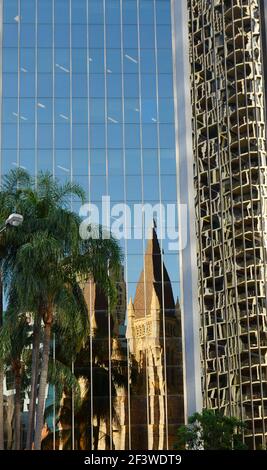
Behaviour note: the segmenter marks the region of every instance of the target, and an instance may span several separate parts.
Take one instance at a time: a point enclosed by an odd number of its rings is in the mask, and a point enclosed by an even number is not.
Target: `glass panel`
[[[105,150],[93,149],[90,152],[90,162],[89,160],[90,166],[90,170],[92,175],[105,175],[106,171],[106,157]],[[91,146],[92,148],[92,143]]]
[[[91,184],[90,188],[92,201],[101,201],[102,197],[102,196],[106,194],[106,180],[105,176],[95,176],[95,177],[91,179]]]
[[[139,20],[141,24],[153,24],[154,20],[154,13],[153,2],[149,0],[140,0],[140,11]]]
[[[142,197],[142,191],[141,193],[142,183],[142,179],[141,175],[134,175],[132,176],[127,176],[126,181],[126,194],[127,200],[136,201],[141,201]]]
[[[144,197],[145,201],[148,201],[159,200],[159,180],[157,175],[145,175],[144,178]]]
[[[68,149],[70,146],[70,129],[69,125],[65,124],[57,124],[55,132],[55,144],[56,148],[61,149]]]
[[[48,47],[52,47],[53,39],[52,25],[50,24],[40,24],[37,29],[38,33],[38,46],[39,48]]]
[[[16,150],[5,150],[5,148],[2,152],[2,170],[3,174],[9,173],[8,172],[12,169],[13,169],[17,167],[17,155]]]
[[[126,171],[126,175],[136,175],[141,173],[141,154],[140,149],[126,149],[125,154]]]
[[[20,76],[20,96],[23,97],[34,97],[35,93],[35,76],[32,74],[26,73],[22,73]]]
[[[91,75],[90,78],[90,96],[93,98],[103,98],[105,95],[105,85],[104,76],[102,75]]]
[[[133,73],[137,74],[138,72],[138,50],[136,49],[125,49],[124,52],[124,71],[126,74],[129,73]]]
[[[57,97],[69,97],[70,93],[70,78],[69,74],[56,74],[55,81],[55,92]]]
[[[20,139],[19,143],[21,148],[28,149],[34,149],[35,145],[35,128],[33,124],[26,124],[23,122],[24,123],[20,123],[20,131],[19,135]]]
[[[154,50],[150,49],[145,49],[141,50],[141,69],[142,73],[155,73],[155,54]]]
[[[3,96],[7,97],[11,97],[11,98],[16,96],[18,92],[18,78],[17,74],[10,73],[8,74],[3,74]]]
[[[156,122],[157,116],[157,103],[156,99],[142,99],[142,121],[145,123],[149,123]]]
[[[109,24],[120,24],[120,0],[114,0],[106,2],[106,7],[105,5],[106,11],[106,23]]]
[[[165,123],[170,123],[174,121],[174,106],[173,99],[160,99],[159,102],[159,116],[160,122]]]
[[[91,98],[90,101],[90,122],[93,123],[103,123],[105,120],[105,101],[106,100],[102,99]]]
[[[99,25],[91,25],[89,29],[89,44],[90,48],[103,48],[104,46],[104,30],[103,26]]]
[[[140,146],[140,132],[139,125],[133,124],[126,124],[125,127],[125,144],[126,148],[139,148]]]
[[[73,74],[72,77],[72,92],[73,98],[77,98],[82,97],[86,98],[88,93],[88,80],[86,75],[84,74]]]
[[[143,48],[155,48],[155,33],[154,26],[143,25],[140,29],[140,47]]]
[[[135,1],[129,0],[125,0],[122,2],[123,12],[123,23],[126,24],[136,24],[137,22],[137,2]]]
[[[171,19],[170,2],[165,0],[157,0],[156,5],[156,9],[157,23],[160,24],[168,24],[170,27],[171,25]]]
[[[38,22],[39,24],[46,23],[48,24],[52,22],[52,0],[47,0],[44,2],[38,2]]]
[[[140,240],[132,238],[133,239],[129,240],[127,245],[128,249],[128,254],[139,254],[143,255],[143,240]],[[130,283],[128,284],[131,286],[131,290],[136,287],[134,286],[132,287]]]
[[[102,24],[103,22],[103,2],[98,0],[90,0],[88,3],[88,9],[89,7],[88,14],[88,20],[90,25],[98,24]]]
[[[158,49],[157,51],[158,69],[158,73],[172,73],[173,69],[172,52],[172,51],[170,48],[169,50],[163,49]]]
[[[161,173],[164,174],[175,174],[176,170],[176,159],[175,150],[173,149],[161,149],[160,153],[161,167]]]
[[[117,75],[115,75],[111,73],[107,74],[107,88],[108,96],[112,98],[117,98],[121,97],[122,93],[121,82],[122,81],[118,80]]]
[[[128,282],[133,283],[137,283],[138,281],[143,268],[143,256],[135,255],[128,255],[128,263],[127,270],[128,278]]]
[[[35,21],[35,0],[23,0],[19,2],[21,3],[20,4],[21,22],[24,23],[34,23]]]
[[[87,29],[86,25],[78,24],[80,25],[72,25],[72,47],[75,48],[86,48],[87,44]]]
[[[32,47],[35,43],[35,25],[33,24],[24,24],[26,25],[21,25],[20,39],[21,47]]]
[[[176,201],[177,197],[176,184],[176,178],[174,174],[173,176],[169,175],[167,176],[163,175],[161,176],[162,188],[162,199],[168,201]]]
[[[72,20],[73,24],[77,24],[82,25],[80,24],[86,23],[86,18],[87,18],[86,14],[87,12],[86,5],[87,1],[85,0],[78,0],[80,1],[76,1],[72,2]]]
[[[124,28],[123,33],[123,42],[124,48],[129,49],[127,48],[133,49],[138,47],[138,40],[137,25],[126,25],[128,26]]]
[[[35,71],[35,67],[36,63],[35,58],[35,49],[33,48],[21,48],[20,53],[20,63],[21,67],[20,71],[23,73],[34,73]],[[49,68],[47,71],[45,68],[44,72],[49,72]],[[40,52],[38,52],[38,55],[40,55]],[[41,72],[44,70],[38,70]],[[43,57],[41,54],[41,58]]]
[[[108,147],[112,149],[116,148],[121,148],[122,144],[122,126],[119,124],[117,124],[109,123],[107,127],[108,138],[108,142],[107,143]]]
[[[87,73],[87,53],[86,49],[72,49],[72,69],[73,73]]]
[[[144,174],[158,174],[159,167],[158,156],[158,150],[156,149],[153,150],[149,149],[150,150],[145,149],[144,151],[143,149],[143,168]]]
[[[170,48],[172,47],[172,43],[171,30],[170,26],[164,25],[158,25],[157,28],[157,47],[160,48]]]
[[[128,123],[139,123],[140,115],[139,104],[139,100],[138,98],[134,99],[127,99],[127,97],[124,101],[125,115],[125,122]]]
[[[143,147],[148,149],[157,148],[157,125],[155,124],[144,124],[143,127]]]
[[[122,121],[122,101],[119,99],[109,99],[108,102],[108,120],[111,122],[119,123],[118,122]]]
[[[75,179],[75,182],[81,186],[84,190],[86,195],[88,195],[89,191],[89,181],[88,176],[82,175],[77,175]],[[80,201],[76,201],[78,202],[78,206],[80,209],[81,203]]]
[[[107,67],[107,72],[110,73],[121,73],[121,50],[119,49],[107,49],[106,53]]]
[[[61,74],[69,73],[70,67],[70,56],[69,49],[60,48],[55,48],[55,68],[57,73],[63,73]]]
[[[52,171],[53,167],[53,153],[49,150],[38,149],[37,166],[37,170],[40,171]]]
[[[48,97],[52,96],[53,92],[53,81],[52,74],[43,74],[39,73],[37,78],[38,82],[38,96],[43,97]]]
[[[152,74],[148,74],[146,75],[144,74],[142,75],[141,88],[142,86],[141,91],[142,97],[147,98],[151,97],[156,96],[156,77]]]
[[[91,148],[104,148],[105,146],[105,126],[101,124],[92,124],[90,127],[90,144]]]
[[[39,125],[38,126],[38,147],[44,149],[51,149],[53,146],[53,141],[52,126],[49,124],[41,124]],[[69,141],[65,141],[65,146],[67,146]],[[59,139],[58,134],[59,136],[59,132],[58,131],[57,140]],[[64,148],[64,144],[62,142],[62,148]]]
[[[58,24],[64,24],[62,23],[68,24],[69,22],[70,16],[69,18],[70,8],[70,0],[56,0],[55,3],[55,23]]]
[[[172,75],[168,74],[160,74],[158,77],[158,88],[159,86],[158,92],[160,97],[166,97],[166,98],[174,96],[173,95],[173,84]]]
[[[38,71],[42,73],[52,73],[52,51],[48,49],[39,49],[38,54]]]
[[[86,150],[78,149],[73,149],[72,162],[73,174],[74,176],[79,175],[88,176],[89,174],[89,154],[87,148]]]
[[[87,125],[83,125],[79,124],[77,125],[73,125],[73,148],[87,148],[88,146],[88,127]]]
[[[106,43],[109,48],[120,48],[121,40],[121,33],[120,26],[118,25],[107,25],[106,28]]]
[[[3,98],[2,105],[3,124],[4,123],[15,123],[17,120],[17,114],[18,104],[17,99],[13,98]]]
[[[20,153],[20,166],[28,171],[30,174],[34,175],[35,173],[35,152],[36,151],[27,149],[28,150],[21,150]]]
[[[70,45],[70,28],[68,24],[58,24],[55,29],[55,47],[61,48],[68,48]]]
[[[104,71],[104,50],[90,49],[89,56],[88,58],[90,67],[90,71],[92,74],[99,73],[103,73]]]
[[[70,150],[56,150],[55,155],[55,164],[57,169],[57,173],[59,174],[63,174],[59,172],[65,172],[66,176],[68,174],[70,174],[71,168]]]
[[[111,198],[112,201],[121,203],[122,200],[123,202],[124,194],[124,190],[123,179],[121,176],[117,175],[110,175],[109,178],[109,194]]]
[[[17,47],[18,43],[18,28],[17,24],[5,24],[4,28],[3,41],[3,47]]]
[[[12,149],[16,148],[17,144],[17,125],[15,124],[3,124],[2,127],[2,144],[3,148],[8,149]]]
[[[88,104],[87,100],[80,98],[74,98],[72,101],[72,115],[73,123],[86,123],[88,120]],[[69,115],[68,113],[67,116]]]
[[[121,149],[111,150],[109,148],[108,155],[108,167],[109,171],[108,171],[110,175],[123,175],[123,155]]]
[[[28,123],[34,123],[35,119],[35,100],[33,99],[25,99],[21,98],[20,101],[20,115],[22,119],[27,120]]]
[[[12,23],[14,22],[14,18],[17,16],[18,12],[18,5],[17,0],[8,0],[8,2],[4,2],[4,6],[3,15],[4,23]]]
[[[17,49],[13,48],[8,48],[10,49],[3,49],[3,70],[6,72],[17,72],[18,66],[18,56]]]
[[[49,98],[42,98],[42,99],[38,101],[37,106],[38,111],[38,115],[37,119],[39,123],[51,124],[52,120],[52,100]]]
[[[171,124],[161,124],[160,127],[160,144],[162,148],[174,148],[175,146],[175,139],[174,126]]]
[[[137,74],[125,74],[124,77],[124,94],[125,98],[130,98],[139,97],[139,78]]]

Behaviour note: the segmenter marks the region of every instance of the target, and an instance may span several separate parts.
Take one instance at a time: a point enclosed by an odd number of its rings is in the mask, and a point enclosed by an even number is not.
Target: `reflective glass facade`
[[[177,111],[177,69],[174,82],[174,39],[172,2],[168,0],[5,0],[1,2],[3,27],[2,46],[1,145],[0,171],[2,175],[18,166],[26,169],[34,176],[41,170],[48,170],[61,180],[80,183],[86,191],[89,201],[101,208],[102,195],[110,195],[110,204],[127,203],[133,215],[134,204],[175,204],[175,217],[166,229],[180,231],[177,208],[179,183],[177,116],[184,110]],[[135,226],[141,234],[138,238],[129,237],[120,241],[124,254],[116,312],[109,312],[108,302],[93,284],[84,286],[91,320],[91,333],[84,351],[71,366],[84,392],[82,409],[76,406],[75,393],[59,398],[56,389],[49,388],[49,397],[54,405],[52,414],[48,421],[50,433],[45,444],[48,448],[90,449],[125,448],[163,449],[172,448],[177,427],[184,421],[184,379],[182,350],[183,306],[181,281],[182,259],[178,249],[169,249],[168,241],[160,236],[162,227],[155,216],[154,227],[146,238],[147,226],[141,216]],[[59,339],[54,340],[54,358],[61,354]],[[72,209],[79,212],[80,202],[72,200]]]

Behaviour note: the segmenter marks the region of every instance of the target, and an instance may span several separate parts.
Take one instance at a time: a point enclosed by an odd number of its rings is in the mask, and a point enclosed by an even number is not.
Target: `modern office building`
[[[77,409],[74,395],[57,397],[54,390],[49,390],[49,399],[60,405],[58,422],[56,404],[48,424],[50,428],[50,447],[85,448],[135,448],[141,435],[144,448],[170,448],[181,417],[201,408],[198,341],[198,315],[194,234],[193,165],[190,112],[187,12],[187,1],[173,0],[0,0],[0,130],[0,172],[2,176],[12,168],[23,167],[34,176],[41,170],[47,170],[62,181],[74,181],[80,183],[86,191],[89,201],[101,209],[102,196],[109,196],[111,208],[116,204],[127,204],[132,215],[136,204],[161,205],[154,217],[157,226],[156,245],[153,261],[148,261],[146,229],[151,229],[152,220],[146,221],[142,214],[134,224],[140,237],[134,237],[131,225],[127,226],[127,236],[121,239],[124,256],[123,275],[119,287],[119,302],[111,321],[106,301],[91,288],[88,304],[94,314],[90,316],[92,324],[87,353],[73,364],[73,370],[87,370],[80,382],[88,380],[83,390],[84,408]],[[163,237],[162,208],[166,209],[168,205],[174,205],[174,217],[165,228],[178,233],[180,247],[170,247],[168,237]],[[142,328],[149,328],[152,312],[155,318],[146,343]],[[170,347],[167,337],[177,337],[177,345]],[[73,199],[72,210],[79,211],[80,203]],[[136,383],[132,377],[133,363],[137,372]],[[61,413],[65,405],[66,414],[64,419]],[[58,345],[55,337],[55,358]],[[180,403],[175,411],[173,403]],[[184,365],[181,377],[181,359]],[[142,372],[140,376],[140,359],[142,363]]]
[[[267,426],[267,359],[266,262],[267,258],[266,243],[267,211],[266,120],[266,25],[267,7],[266,2],[257,0],[188,0],[191,68],[194,162],[194,176],[196,192],[195,202],[197,217],[199,287],[199,306],[201,313],[201,337],[202,389],[205,407],[223,410],[226,414],[240,417],[246,424],[246,440],[251,448],[266,448]]]

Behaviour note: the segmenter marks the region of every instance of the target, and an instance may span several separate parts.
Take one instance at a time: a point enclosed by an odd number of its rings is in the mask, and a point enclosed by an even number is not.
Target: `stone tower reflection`
[[[181,321],[179,302],[175,302],[170,279],[164,263],[155,228],[153,228],[151,237],[148,241],[144,259],[144,267],[138,282],[134,299],[130,299],[128,307],[128,317],[126,337],[129,342],[129,348],[133,358],[133,365],[136,369],[136,382],[133,386],[131,401],[132,447],[138,449],[161,449],[172,448],[179,423],[183,423],[184,413],[182,354]]]
[[[126,308],[126,293],[123,269],[119,283],[118,303],[115,310],[109,317],[107,301],[99,289],[91,282],[83,286],[91,323],[91,333],[88,342],[81,351],[75,363],[75,370],[82,392],[82,406],[75,411],[75,448],[101,450],[113,448],[119,450],[128,449],[173,449],[178,426],[184,422],[184,406],[183,383],[181,319],[179,300],[175,302],[171,282],[163,258],[156,232],[154,228],[148,241],[144,259],[144,265],[137,284],[134,299],[130,298],[127,311],[126,330],[123,326]],[[59,416],[59,426],[62,437],[72,430],[68,409],[71,398],[67,395],[62,398]],[[68,438],[58,440],[60,449],[68,448]]]

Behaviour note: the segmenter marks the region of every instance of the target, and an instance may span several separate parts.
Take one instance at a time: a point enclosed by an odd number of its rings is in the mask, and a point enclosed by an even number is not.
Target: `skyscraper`
[[[195,201],[197,221],[199,289],[199,306],[201,314],[201,338],[202,388],[205,407],[222,410],[225,414],[240,417],[246,424],[246,440],[251,448],[266,447],[267,425],[267,349],[266,230],[267,225],[266,106],[266,2],[254,0],[188,0],[189,14],[192,110],[194,158]]]
[[[118,204],[127,204],[132,215],[137,204],[162,207],[152,214],[157,223],[157,233],[160,251],[155,255],[162,270],[166,269],[173,297],[178,302],[182,317],[184,376],[179,384],[172,376],[172,363],[165,360],[167,353],[166,332],[169,327],[164,300],[159,307],[160,315],[157,341],[162,345],[162,373],[160,415],[168,417],[168,402],[181,395],[181,387],[184,383],[185,415],[201,407],[199,394],[198,337],[193,227],[190,218],[192,214],[192,169],[191,134],[188,110],[190,104],[186,93],[189,89],[187,50],[186,2],[166,0],[0,0],[0,104],[1,125],[0,138],[0,176],[17,167],[25,168],[34,176],[41,170],[47,170],[62,181],[80,182],[86,192],[88,200],[102,211],[102,196],[109,196],[111,208]],[[97,388],[98,380],[90,389],[89,404],[82,415],[75,407],[75,397],[63,397],[70,413],[67,429],[70,449],[80,445],[107,448],[112,446],[132,448],[134,444],[131,433],[133,424],[131,408],[132,384],[130,379],[131,359],[130,339],[125,337],[129,311],[127,307],[139,284],[139,303],[146,305],[146,229],[151,228],[152,219],[148,223],[142,215],[135,223],[126,227],[127,237],[122,238],[121,243],[124,254],[123,279],[118,287],[120,300],[115,314],[119,322],[115,330],[122,343],[122,351],[118,352],[107,304],[96,295],[94,309],[105,324],[97,339],[99,345],[104,345],[101,351],[106,354],[96,366],[94,360],[101,348],[92,349],[92,336],[85,362],[83,357],[77,365],[87,367],[87,377],[102,377],[104,386]],[[120,408],[121,439],[116,426],[114,397],[113,376],[115,362],[124,368],[127,414]],[[168,426],[162,422],[163,435],[151,439],[151,429],[157,424],[151,410],[137,424],[142,424],[142,433],[153,448],[168,447]],[[179,234],[179,243],[184,249],[170,249],[168,237],[162,236],[164,227],[160,220],[161,211],[167,209],[167,205],[175,207],[173,220],[166,223],[165,229]],[[141,402],[152,405],[158,392],[146,378],[148,386],[139,388]],[[51,419],[48,424],[51,430],[53,446],[57,444],[58,432],[64,432],[56,426],[56,419]],[[162,278],[156,287],[164,299],[165,286]],[[180,422],[175,414],[169,418],[174,428]],[[72,210],[80,211],[80,203],[73,199]],[[82,438],[82,425],[92,433]],[[178,207],[178,202],[186,205],[183,214]],[[58,401],[53,389],[48,396]],[[57,352],[57,338],[55,338],[54,358]],[[134,238],[133,228],[137,229],[139,236]],[[139,276],[144,268],[143,280],[139,281]],[[104,403],[106,415],[101,416]],[[145,308],[141,315],[150,314]],[[118,211],[113,217],[120,217]]]

